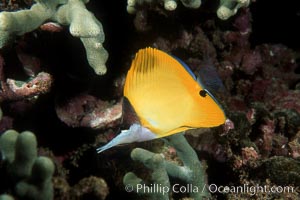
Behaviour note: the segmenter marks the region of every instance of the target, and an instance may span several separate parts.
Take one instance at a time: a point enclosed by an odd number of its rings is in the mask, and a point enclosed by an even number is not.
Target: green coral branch
[[[220,19],[225,20],[226,20],[237,13],[238,9],[244,7],[248,7],[250,3],[250,0],[220,0],[220,4],[218,9],[217,11],[217,15]]]
[[[28,131],[23,132],[19,134],[19,133],[13,130],[9,130],[1,135],[0,140],[0,151],[1,151],[3,160],[6,162],[7,168],[7,173],[12,181],[15,183],[15,191],[18,197],[23,198],[35,200],[53,200],[53,195],[52,176],[54,172],[55,168],[54,164],[49,158],[41,156],[37,157],[37,143],[36,138],[34,134]],[[6,198],[6,195],[1,195],[1,198]]]
[[[52,5],[46,6],[43,4],[37,3],[32,6],[29,10],[24,10],[12,12],[7,12],[5,11],[0,13],[0,30],[12,34],[11,36],[18,35],[22,35],[35,29],[48,19],[55,13],[55,8],[56,6],[53,2]],[[4,43],[1,43],[1,47],[5,45],[5,41],[6,39],[4,38],[0,41],[4,42]]]
[[[177,0],[158,0],[160,1],[152,0],[127,0],[127,12],[131,14],[134,14],[136,11],[138,6],[140,5],[156,3],[161,3],[163,4],[165,9],[171,11],[175,10],[177,7]],[[185,7],[194,9],[199,8],[201,4],[201,0],[180,0],[181,2]]]
[[[166,168],[170,176],[179,178],[184,181],[198,187],[202,189],[205,188],[205,184],[206,180],[206,176],[204,168],[199,160],[197,155],[193,148],[192,148],[186,140],[183,134],[176,134],[172,136],[167,138],[170,145],[174,147],[176,150],[178,156],[181,160],[183,163],[183,167],[180,167],[171,163],[167,163]],[[205,193],[204,196],[208,196],[208,193],[206,189],[204,189]],[[198,198],[197,193],[196,196]]]
[[[107,70],[105,64],[108,58],[108,54],[102,45],[105,38],[102,26],[93,14],[86,9],[85,4],[89,0],[36,0],[37,3],[32,6],[29,10],[25,10],[13,12],[0,12],[0,48],[4,47],[13,40],[16,36],[25,34],[36,29],[45,22],[49,21],[53,21],[63,25],[69,25],[70,33],[75,37],[79,37],[83,43],[86,50],[87,58],[90,65],[94,70],[96,74],[100,75],[105,74]]]
[[[169,188],[170,188],[170,184],[167,172],[165,169],[164,162],[164,158],[159,154],[155,154],[146,150],[138,148],[137,148],[132,151],[131,156],[133,160],[142,162],[145,166],[153,171],[151,175],[151,178],[157,185],[162,186]],[[143,190],[138,189],[138,185],[143,185],[143,183],[142,179],[138,178],[134,173],[130,172],[124,176],[123,180],[124,184],[128,187],[133,187],[133,189],[136,193],[141,194],[149,194]],[[155,192],[150,194],[149,197],[151,199],[155,199],[168,200],[168,193],[159,192]]]
[[[2,194],[1,196],[0,194],[0,200],[13,200],[15,199],[11,196],[6,194]]]
[[[217,15],[220,19],[225,20],[226,20],[237,13],[238,9],[242,7],[248,7],[250,3],[250,0],[220,0],[220,4],[217,11]],[[131,14],[135,14],[138,9],[139,6],[144,5],[159,4],[163,4],[165,10],[172,11],[176,9],[178,0],[127,0],[127,12]],[[200,1],[202,0],[180,0],[183,5],[188,8],[192,9],[196,9],[200,7],[202,2]]]
[[[206,184],[206,177],[205,170],[203,166],[199,160],[196,153],[186,140],[183,134],[175,134],[167,138],[169,144],[175,148],[178,156],[181,160],[183,162],[183,166],[180,166],[172,162],[165,160],[161,154],[156,154],[146,150],[138,148],[134,149],[131,153],[131,156],[134,161],[139,161],[143,163],[146,167],[152,170],[151,178],[154,183],[162,188],[170,188],[170,183],[169,176],[179,179],[198,188],[200,191],[190,193],[190,196],[194,199],[199,200],[205,198],[209,198],[211,194],[207,191]],[[149,195],[151,199],[169,199],[169,196],[164,193],[163,191],[152,193],[143,192],[143,190],[138,190],[138,186],[145,183],[144,181],[131,172],[130,172],[125,175],[123,179],[123,183],[128,187],[128,186],[132,187],[133,191],[139,194],[145,194]]]
[[[0,141],[0,148],[3,158],[9,163],[8,172],[12,178],[16,181],[27,177],[30,175],[33,164],[37,155],[37,143],[34,135],[30,132],[25,131],[21,134],[13,130],[8,130],[1,136]]]
[[[71,34],[75,37],[94,37],[100,35],[101,37],[101,42],[104,42],[104,35],[101,24],[95,17],[92,13],[86,10],[84,3],[82,0],[69,0],[67,4],[63,5],[58,8],[56,13],[53,18],[56,21],[63,25],[70,25],[69,29]],[[87,21],[83,20],[84,19],[92,19]]]

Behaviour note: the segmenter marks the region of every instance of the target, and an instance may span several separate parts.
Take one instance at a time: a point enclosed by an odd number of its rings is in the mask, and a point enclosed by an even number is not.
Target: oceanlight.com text
[[[259,193],[264,193],[269,194],[274,193],[293,193],[295,190],[296,189],[292,186],[282,186],[258,185],[251,185],[245,184],[238,186],[218,186],[215,184],[210,184],[207,189],[211,193],[220,193],[225,194],[229,193],[238,194],[242,194],[246,193],[252,195],[252,196]]]

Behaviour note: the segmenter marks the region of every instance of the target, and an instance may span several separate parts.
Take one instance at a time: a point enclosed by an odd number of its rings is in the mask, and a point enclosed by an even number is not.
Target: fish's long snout
[[[100,153],[108,149],[121,144],[125,144],[128,143],[146,141],[151,140],[157,138],[156,134],[153,133],[148,129],[138,124],[132,124],[128,130],[122,130],[120,134],[117,136],[111,141],[105,145],[101,147],[97,148],[97,153]]]

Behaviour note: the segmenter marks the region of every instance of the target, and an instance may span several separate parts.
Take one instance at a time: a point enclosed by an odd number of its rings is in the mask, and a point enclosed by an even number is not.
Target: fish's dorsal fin
[[[197,79],[196,75],[195,75],[187,64],[179,58],[173,55],[170,55],[177,60],[185,69],[194,79],[194,80],[198,80]]]

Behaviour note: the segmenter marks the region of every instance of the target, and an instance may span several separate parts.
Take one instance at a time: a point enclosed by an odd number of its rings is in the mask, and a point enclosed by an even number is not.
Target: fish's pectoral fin
[[[157,138],[156,134],[153,133],[148,129],[138,124],[134,124],[130,126],[129,130],[122,130],[121,133],[108,143],[105,145],[101,147],[97,148],[97,153],[100,153],[108,149],[121,144],[125,144],[128,143],[146,141],[151,140]]]

